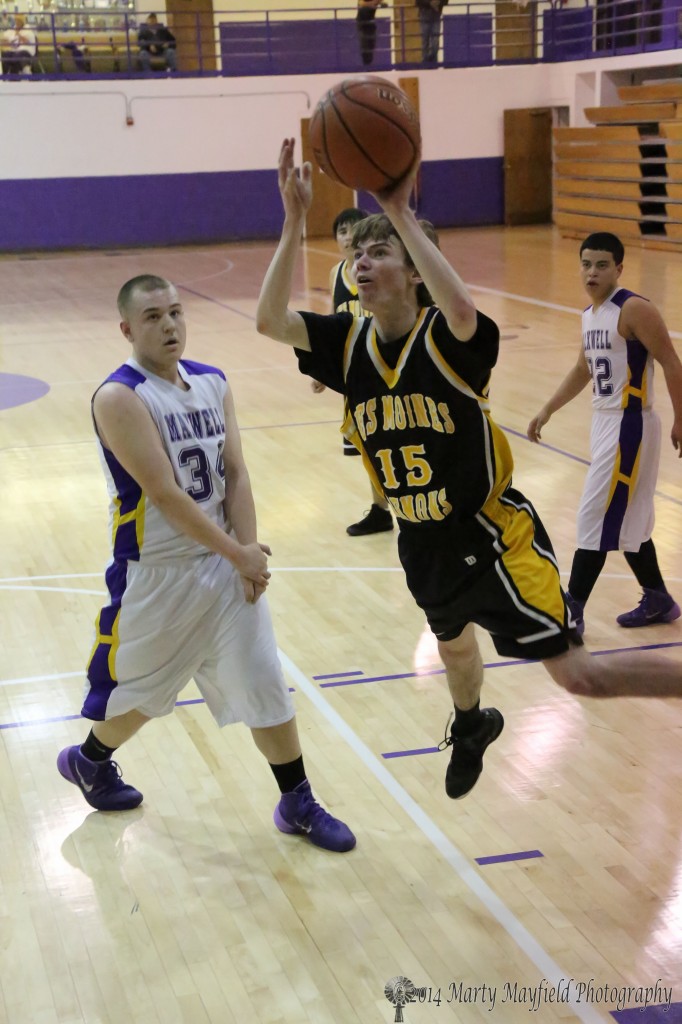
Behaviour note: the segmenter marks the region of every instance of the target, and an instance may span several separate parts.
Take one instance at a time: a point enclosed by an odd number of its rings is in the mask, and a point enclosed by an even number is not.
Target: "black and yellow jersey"
[[[343,431],[360,451],[375,487],[386,495],[401,525],[461,521],[473,517],[508,487],[514,463],[506,436],[489,415],[488,391],[490,372],[498,357],[499,329],[493,321],[479,312],[476,334],[466,343],[456,340],[439,308],[432,306],[421,309],[411,333],[389,344],[378,341],[373,319],[344,313],[326,316],[303,312],[312,352],[297,351],[300,370],[346,396],[349,409]]]
[[[330,287],[333,308],[336,313],[347,312],[355,316],[369,315],[362,308],[358,296],[357,286],[351,277],[345,259],[334,266],[330,273]]]

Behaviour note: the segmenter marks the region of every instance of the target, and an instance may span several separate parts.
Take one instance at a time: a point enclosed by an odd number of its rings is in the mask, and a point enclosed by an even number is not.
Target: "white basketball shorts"
[[[106,573],[111,602],[101,610],[96,623],[96,639],[90,660],[83,712],[84,717],[95,720],[109,719],[134,709],[151,718],[171,713],[181,689],[193,678],[219,726],[241,721],[253,729],[282,725],[294,716],[294,708],[277,656],[276,644],[268,607],[264,595],[253,606],[245,601],[240,577],[231,564],[214,553],[203,557],[161,566],[146,566],[136,562],[114,562]]]
[[[659,416],[651,409],[643,411],[598,410],[593,413],[591,433],[592,462],[587,474],[578,514],[577,531],[578,548],[601,551],[619,550],[637,553],[642,543],[650,539],[654,525],[654,497],[660,456],[661,426]]]

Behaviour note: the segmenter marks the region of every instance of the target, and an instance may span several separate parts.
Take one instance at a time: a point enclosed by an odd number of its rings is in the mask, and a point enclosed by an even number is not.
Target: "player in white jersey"
[[[270,577],[266,562],[271,549],[257,541],[256,514],[248,472],[243,457],[233,399],[223,372],[213,367],[182,359],[186,337],[184,313],[175,287],[164,279],[145,274],[126,283],[119,293],[122,332],[132,346],[132,357],[108,377],[92,398],[93,419],[110,496],[113,557],[105,575],[110,598],[98,616],[82,715],[95,723],[84,743],[63,749],[57,758],[60,774],[79,787],[89,805],[99,810],[123,810],[138,806],[143,794],[124,782],[112,754],[151,719],[171,713],[181,690],[193,677],[219,727],[242,720],[251,730],[256,746],[268,761],[282,793],[273,818],[281,832],[304,835],[321,848],[344,853],[356,844],[352,832],[315,802],[305,773],[293,705],[282,673],[264,593]]]
[[[568,588],[573,615],[584,630],[583,610],[610,551],[621,550],[644,592],[637,608],[616,617],[624,628],[671,622],[680,617],[680,609],[663,582],[652,537],[654,521],[654,495],[660,455],[661,424],[653,405],[654,360],[662,366],[675,415],[670,440],[682,457],[682,367],[660,314],[648,300],[618,285],[623,266],[624,248],[616,236],[606,232],[591,234],[580,246],[582,282],[593,303],[583,312],[581,346],[577,362],[550,399],[528,426],[528,438],[537,442],[551,415],[578,395],[592,381],[593,407],[591,438],[591,459],[578,514],[577,541]]]

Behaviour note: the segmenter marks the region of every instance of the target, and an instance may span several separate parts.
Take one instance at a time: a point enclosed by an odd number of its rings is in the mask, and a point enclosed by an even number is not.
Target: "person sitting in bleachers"
[[[20,15],[15,15],[14,22],[14,28],[6,30],[2,36],[2,73],[6,75],[32,74],[32,64],[37,48],[37,38],[34,31],[26,26],[24,17]]]
[[[174,36],[166,26],[158,22],[156,14],[152,13],[147,16],[145,24],[141,26],[138,32],[139,56],[141,70],[146,72],[151,70],[152,58],[163,59],[168,70],[176,71],[176,41]]]

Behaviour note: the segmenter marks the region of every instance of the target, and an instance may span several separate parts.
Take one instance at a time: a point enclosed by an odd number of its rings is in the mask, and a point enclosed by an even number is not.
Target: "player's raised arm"
[[[409,206],[409,202],[418,168],[416,163],[410,173],[397,185],[376,194],[376,198],[395,227],[417,270],[437,306],[441,309],[454,336],[459,340],[465,342],[471,339],[476,331],[477,321],[476,307],[464,283],[442,253],[426,236]]]
[[[305,350],[309,350],[308,336],[304,322],[298,312],[288,309],[294,271],[306,218],[312,199],[312,169],[310,163],[304,163],[299,174],[294,163],[294,139],[285,139],[280,152],[278,168],[278,182],[283,204],[285,216],[280,242],[264,279],[259,298],[257,310],[257,330],[268,337]]]

